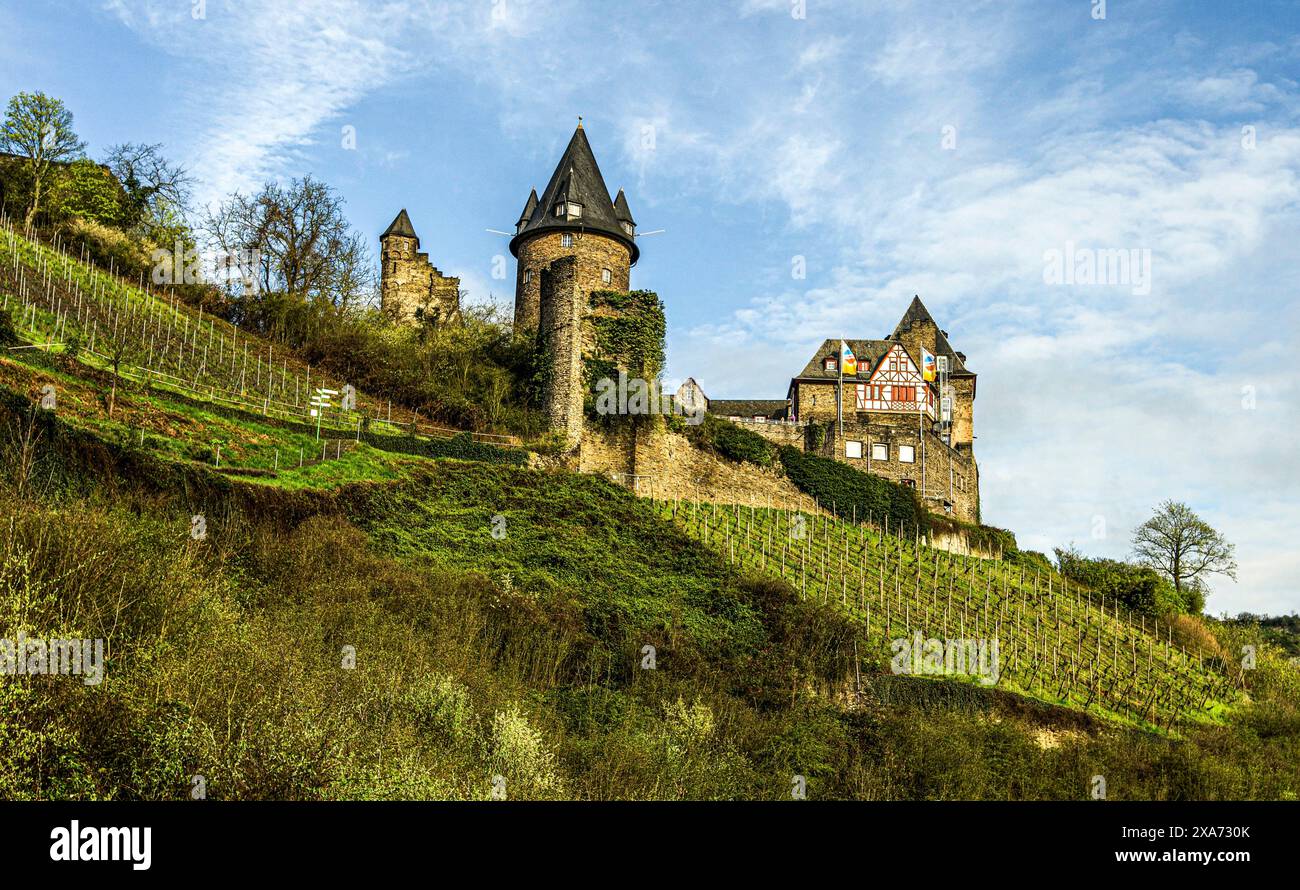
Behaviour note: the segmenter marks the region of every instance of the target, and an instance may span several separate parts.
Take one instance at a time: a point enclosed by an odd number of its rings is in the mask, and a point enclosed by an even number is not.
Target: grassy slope
[[[845,709],[854,643],[868,640],[840,608],[729,562],[657,514],[657,507],[597,478],[449,460],[412,460],[398,481],[291,490],[219,478],[209,468],[100,438],[96,432],[46,416],[40,479],[54,480],[24,502],[0,490],[0,602],[5,626],[48,636],[104,636],[110,643],[108,679],[98,688],[42,677],[0,684],[0,797],[182,797],[201,774],[212,797],[487,797],[495,774],[505,776],[510,797],[659,798],[787,798],[792,775],[805,775],[813,798],[1080,798],[1100,771],[1115,798],[1287,796],[1298,787],[1294,678],[1268,658],[1238,725],[1191,727],[1179,741],[1107,726],[1083,714],[973,685],[865,674],[859,708]],[[208,539],[189,538],[189,515],[197,508],[209,514]],[[642,668],[646,644],[657,648],[655,670]],[[343,668],[344,647],[355,647],[355,669]],[[491,535],[497,515],[505,517],[504,537]]]
[[[1144,626],[1085,591],[1071,590],[1060,576],[993,560],[957,557],[862,526],[824,516],[787,513],[782,510],[666,503],[660,509],[695,537],[738,564],[790,582],[805,596],[838,605],[860,625],[866,640],[864,662],[879,670],[888,669],[891,642],[920,630],[925,638],[998,639],[1002,687],[1044,700],[1143,725],[1169,726],[1179,721],[1216,719],[1240,695],[1222,671],[1222,652],[1189,653],[1174,644],[1147,618]]]
[[[413,458],[361,446],[325,463],[241,482],[210,469],[213,439],[237,462],[257,470],[307,442],[309,430],[167,393],[128,388],[110,420],[102,396],[109,379],[101,370],[2,362],[0,376],[11,397],[0,408],[9,448],[26,423],[41,427],[40,459],[25,498],[0,487],[0,624],[48,636],[103,636],[111,648],[108,680],[97,688],[41,677],[0,684],[0,797],[182,797],[201,774],[212,797],[486,797],[494,774],[506,775],[511,797],[788,797],[791,775],[805,774],[813,797],[1082,797],[1099,769],[1117,797],[1278,797],[1298,788],[1293,678],[1268,658],[1238,725],[1191,727],[1179,743],[1100,724],[1089,716],[966,684],[866,674],[859,709],[844,709],[856,641],[868,652],[866,629],[830,597],[804,596],[751,564],[734,565],[624,491],[597,479],[482,464]],[[38,420],[14,408],[56,380],[60,409]],[[211,535],[201,543],[188,537],[190,514],[206,512]],[[356,647],[356,668],[342,668],[343,647]],[[656,649],[656,669],[642,668],[648,644]],[[504,537],[491,535],[495,516],[505,517]]]

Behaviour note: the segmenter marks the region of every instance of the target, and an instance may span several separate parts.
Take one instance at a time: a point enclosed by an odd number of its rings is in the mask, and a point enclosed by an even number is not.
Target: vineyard
[[[1149,617],[1129,615],[1119,604],[1068,584],[1063,577],[998,560],[963,557],[928,547],[917,537],[895,536],[884,529],[800,511],[659,500],[659,511],[739,568],[785,579],[803,597],[838,605],[860,623],[866,651],[858,652],[858,671],[890,671],[891,643],[921,635],[924,639],[998,641],[999,688],[1147,727],[1170,728],[1181,722],[1213,719],[1239,695],[1217,652],[1192,652],[1174,642],[1171,627]]]
[[[23,234],[10,218],[0,217],[0,309],[10,312],[17,334],[30,345],[15,348],[61,352],[73,348],[79,361],[151,387],[276,420],[317,423],[338,433],[359,433],[363,425],[379,434],[439,437],[469,435],[474,441],[513,448],[519,444],[515,437],[449,429],[420,421],[419,415],[376,395],[353,390],[354,399],[343,405],[347,382],[322,373],[290,352],[181,302],[172,290],[157,291],[142,277],[134,284],[87,261],[85,247],[60,241],[46,244]],[[330,391],[318,417],[311,410],[319,389]]]

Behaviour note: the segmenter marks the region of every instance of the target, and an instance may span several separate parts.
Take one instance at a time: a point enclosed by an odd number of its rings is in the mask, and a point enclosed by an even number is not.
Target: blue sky
[[[624,187],[641,230],[666,229],[645,239],[632,284],[659,292],[669,313],[669,379],[695,376],[712,397],[783,397],[789,379],[824,337],[883,337],[918,293],[980,376],[975,419],[985,522],[1014,529],[1023,546],[1044,549],[1073,541],[1092,554],[1125,556],[1133,528],[1166,496],[1187,501],[1238,544],[1239,583],[1215,580],[1210,611],[1300,609],[1300,471],[1296,467],[1300,189],[1300,3],[1109,2],[1099,19],[1096,0],[871,3],[807,0],[800,18],[794,0],[668,2],[303,0],[295,3],[207,0],[70,2],[0,4],[0,93],[40,89],[65,99],[93,156],[117,141],[161,142],[200,179],[200,202],[267,179],[314,174],[342,192],[354,225],[375,235],[405,206],[436,266],[461,278],[471,301],[510,304],[513,278],[493,279],[494,257],[507,256],[506,239],[485,230],[511,230],[531,186],[542,189],[580,114],[611,191]],[[1150,251],[1150,286],[1047,283],[1044,257],[1065,247]],[[343,148],[343,127],[355,127],[356,149]],[[793,278],[794,257],[805,258],[806,278]]]

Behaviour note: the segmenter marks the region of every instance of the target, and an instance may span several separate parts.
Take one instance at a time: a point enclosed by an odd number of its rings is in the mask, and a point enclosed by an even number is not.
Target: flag
[[[922,347],[922,369],[923,379],[928,382],[936,380],[936,363],[935,356],[927,350]]]
[[[841,340],[841,360],[840,365],[842,374],[853,375],[857,374],[856,357],[846,342]]]

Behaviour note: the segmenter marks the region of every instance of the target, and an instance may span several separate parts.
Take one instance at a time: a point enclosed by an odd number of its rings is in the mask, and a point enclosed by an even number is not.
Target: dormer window
[[[836,371],[838,366],[836,358],[828,356],[824,360],[823,366],[825,371]]]
[[[635,235],[634,227],[632,223],[624,221],[621,225],[626,234],[630,237],[634,237]]]
[[[526,220],[521,220],[517,225],[517,234],[523,231],[526,224]]]
[[[582,205],[575,202],[559,201],[554,206],[554,215],[561,218],[572,219],[582,218]]]

